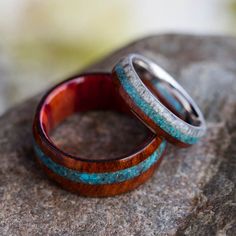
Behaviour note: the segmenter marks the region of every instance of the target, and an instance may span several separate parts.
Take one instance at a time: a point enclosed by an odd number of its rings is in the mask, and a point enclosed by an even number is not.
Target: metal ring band
[[[34,147],[38,161],[46,173],[55,181],[62,185],[62,187],[86,196],[109,196],[119,194],[133,189],[148,179],[160,163],[166,146],[166,142],[150,132],[144,143],[128,154],[120,157],[102,160],[100,159],[89,160],[85,158],[71,155],[58,148],[50,139],[49,134],[51,130],[67,117],[76,112],[98,109],[106,110],[111,109],[121,112],[130,114],[130,111],[115,90],[111,79],[111,75],[106,73],[98,73],[96,74],[86,74],[76,76],[65,81],[51,89],[42,99],[37,108],[34,120],[33,128],[34,140]]]
[[[195,143],[204,135],[206,128],[205,121],[200,110],[196,104],[188,94],[173,77],[168,74],[165,70],[152,61],[138,54],[131,54],[119,61],[115,66],[113,70],[113,80],[118,88],[120,94],[137,117],[154,132],[162,136],[170,142],[180,146],[185,147]]]

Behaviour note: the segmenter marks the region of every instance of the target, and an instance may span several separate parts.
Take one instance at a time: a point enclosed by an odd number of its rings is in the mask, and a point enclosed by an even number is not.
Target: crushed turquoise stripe
[[[196,143],[199,139],[200,138],[190,136],[185,134],[178,130],[165,120],[161,115],[154,111],[152,107],[145,101],[143,100],[137,91],[132,85],[129,81],[122,66],[118,64],[115,68],[115,70],[120,81],[123,87],[128,94],[134,101],[143,112],[151,119],[161,128],[166,132],[177,139],[185,143],[192,144]]]
[[[129,168],[113,172],[96,173],[78,172],[80,171],[70,169],[66,167],[62,166],[55,162],[44,154],[42,150],[39,148],[37,144],[34,144],[35,153],[45,166],[55,173],[61,176],[74,182],[81,182],[87,184],[97,185],[102,184],[109,184],[122,182],[133,178],[138,176],[149,169],[150,167],[158,161],[162,154],[166,146],[166,141],[164,140],[153,154],[145,160],[136,165]]]

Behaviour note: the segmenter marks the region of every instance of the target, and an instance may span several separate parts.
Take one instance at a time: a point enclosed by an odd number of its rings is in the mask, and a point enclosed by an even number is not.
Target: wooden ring
[[[109,159],[88,159],[78,156],[72,155],[58,148],[49,137],[49,133],[66,118],[76,112],[82,112],[92,110],[113,110],[124,113],[131,114],[129,109],[114,88],[111,78],[111,74],[103,73],[94,73],[92,74],[84,74],[73,77],[57,85],[47,92],[41,100],[36,111],[33,125],[34,147],[37,159],[46,174],[63,187],[69,190],[85,196],[110,196],[126,192],[133,189],[144,182],[149,178],[160,163],[166,146],[166,142],[151,132],[150,131],[144,143],[133,150],[128,154],[120,157]]]

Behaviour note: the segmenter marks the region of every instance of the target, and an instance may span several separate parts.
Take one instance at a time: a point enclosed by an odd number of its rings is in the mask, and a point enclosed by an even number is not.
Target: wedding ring
[[[155,133],[170,142],[180,146],[185,147],[195,143],[205,134],[206,127],[204,118],[198,106],[189,95],[177,81],[162,68],[152,61],[138,54],[130,54],[119,61],[115,66],[112,73],[114,83],[118,89],[119,93],[123,99],[138,118]]]
[[[96,73],[92,74],[85,74],[76,76],[60,83],[47,92],[38,105],[35,115],[33,126],[34,147],[37,160],[47,175],[66,189],[85,196],[97,196],[99,197],[110,196],[130,191],[146,181],[152,175],[154,171],[159,165],[162,159],[166,144],[166,141],[157,136],[150,131],[143,143],[125,155],[110,159],[88,159],[81,156],[75,156],[60,149],[50,138],[50,133],[64,120],[69,116],[76,112],[84,112],[92,110],[112,110],[130,115],[133,115],[129,110],[116,91],[112,83],[111,74],[103,73]]]

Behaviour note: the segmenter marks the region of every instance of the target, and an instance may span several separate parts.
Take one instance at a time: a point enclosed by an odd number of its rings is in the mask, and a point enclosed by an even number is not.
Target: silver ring
[[[123,98],[138,118],[142,120],[145,124],[155,132],[165,137],[169,141],[173,143],[177,142],[188,145],[196,143],[204,134],[206,130],[205,120],[198,106],[178,82],[162,68],[152,61],[138,54],[131,54],[126,57],[121,59],[116,65],[113,70],[113,76],[115,84],[118,85],[120,93]]]

